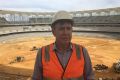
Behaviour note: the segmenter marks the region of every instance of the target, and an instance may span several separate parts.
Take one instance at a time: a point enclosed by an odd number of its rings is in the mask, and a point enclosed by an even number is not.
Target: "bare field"
[[[40,47],[48,44],[55,41],[53,37],[34,37],[32,38],[18,38],[14,40],[9,40],[5,42],[1,42],[0,45],[0,72],[5,72],[15,74],[19,74],[17,73],[24,75],[31,75],[33,70],[36,54],[37,51],[36,50],[32,51],[30,50],[34,47],[32,46]],[[73,36],[72,42],[80,44],[86,47],[87,48],[91,58],[93,66],[97,64],[104,64],[110,67],[111,67],[113,63],[120,59],[120,40],[111,39],[101,38],[82,37],[78,36]],[[115,77],[120,76],[120,74],[116,74],[110,69],[109,68],[108,72],[102,72],[104,73],[96,72],[95,73],[96,77],[105,77],[110,76],[114,78]],[[25,58],[26,59],[22,62],[17,62],[10,64],[9,63],[14,60],[16,56],[24,56]]]

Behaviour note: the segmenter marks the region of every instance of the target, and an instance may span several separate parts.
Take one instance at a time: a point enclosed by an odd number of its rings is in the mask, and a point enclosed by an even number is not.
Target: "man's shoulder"
[[[78,46],[84,48],[85,48],[84,45],[75,43],[72,43],[73,45]]]
[[[49,46],[54,44],[55,43],[50,43],[52,44],[48,44],[40,47],[38,48],[41,49]]]
[[[83,45],[75,43],[71,43],[76,46],[76,45],[80,47],[81,49],[82,47],[82,51],[85,52],[87,51],[86,47]]]

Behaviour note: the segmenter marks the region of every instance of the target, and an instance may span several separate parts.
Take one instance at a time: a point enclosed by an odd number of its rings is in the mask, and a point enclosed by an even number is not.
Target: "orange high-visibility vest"
[[[77,44],[72,44],[73,51],[72,52],[71,56],[67,65],[66,69],[63,69],[62,66],[59,61],[57,56],[56,55],[55,51],[53,49],[53,44],[51,44],[42,48],[42,60],[43,70],[43,74],[44,80],[85,80],[83,76],[84,66],[84,59],[82,50],[82,46],[76,45]]]

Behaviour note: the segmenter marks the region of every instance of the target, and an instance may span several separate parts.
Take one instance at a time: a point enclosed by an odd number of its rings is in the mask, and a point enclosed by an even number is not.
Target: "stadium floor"
[[[25,76],[29,76],[28,78],[32,75],[33,67],[34,67],[34,63],[37,51],[35,50],[32,51],[31,49],[34,47],[40,47],[44,45],[46,45],[52,42],[54,42],[54,38],[51,36],[45,36],[37,37],[39,36],[35,36],[33,37],[26,37],[20,38],[18,37],[15,39],[8,40],[0,42],[0,61],[0,72],[8,73],[9,72],[11,74],[17,74]],[[102,64],[100,63],[107,65],[109,68],[110,69],[106,72],[97,72],[95,71],[96,78],[101,77],[111,77],[116,78],[114,77],[120,76],[120,75],[113,72],[111,68],[113,63],[120,59],[120,53],[119,55],[120,45],[120,40],[113,39],[107,38],[103,38],[89,37],[73,36],[72,42],[74,42],[82,45],[86,47],[87,48],[91,58],[93,66],[97,64]],[[14,60],[16,56],[24,56],[25,58],[26,59],[22,62],[17,62],[10,64],[10,62]]]

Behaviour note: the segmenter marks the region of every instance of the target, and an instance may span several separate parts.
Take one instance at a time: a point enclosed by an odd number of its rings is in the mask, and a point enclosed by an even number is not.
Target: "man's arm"
[[[87,49],[83,47],[83,52],[85,63],[84,74],[86,78],[86,80],[94,80],[94,72],[93,72],[91,60],[89,55]]]
[[[34,71],[32,76],[32,80],[42,80],[42,58],[41,49],[39,49],[37,53],[36,59],[34,67]]]

